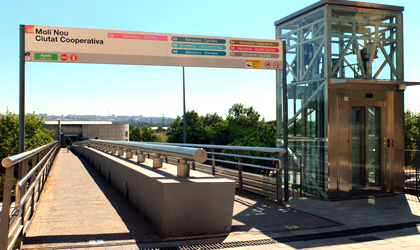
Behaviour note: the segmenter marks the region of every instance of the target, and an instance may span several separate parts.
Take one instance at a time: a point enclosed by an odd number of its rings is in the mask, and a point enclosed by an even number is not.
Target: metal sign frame
[[[25,25],[25,61],[72,63],[126,64],[133,65],[146,65],[169,66],[239,68],[272,70],[281,69],[282,53],[281,42],[274,40],[270,40],[204,36],[124,31],[92,29],[69,28],[44,26]]]

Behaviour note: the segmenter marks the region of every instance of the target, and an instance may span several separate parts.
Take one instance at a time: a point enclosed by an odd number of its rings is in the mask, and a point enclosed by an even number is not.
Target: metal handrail
[[[153,161],[153,168],[159,168],[163,166],[162,156],[166,156],[166,163],[169,163],[168,158],[176,159],[169,164],[174,164],[178,166],[177,177],[188,177],[190,167],[186,160],[192,160],[191,167],[194,171],[198,165],[209,166],[211,169],[211,174],[216,176],[216,171],[220,171],[220,167],[216,167],[216,162],[235,165],[238,172],[237,178],[239,191],[256,189],[251,187],[247,178],[242,179],[243,171],[243,167],[249,167],[276,172],[276,183],[275,185],[277,202],[282,203],[282,190],[281,171],[282,171],[280,155],[286,151],[282,148],[220,145],[196,144],[168,143],[144,142],[124,141],[94,140],[90,140],[75,142],[74,145],[78,147],[81,146],[86,147],[86,146],[123,157],[125,152],[125,156],[128,160],[133,158],[133,153],[137,151],[137,163],[144,163],[148,152],[154,154]],[[242,161],[247,158],[257,160],[270,161],[274,163],[274,167],[253,164]],[[274,157],[255,156],[247,154],[241,154],[245,151],[275,153]],[[216,155],[223,156],[234,157],[238,160],[234,161],[214,158]],[[236,151],[238,153],[228,153],[214,152],[216,150],[226,150]],[[266,192],[261,187],[257,187],[260,191],[256,192],[260,194]],[[207,161],[211,162],[209,165],[201,164]],[[212,152],[207,152],[203,149],[210,149]],[[285,191],[288,192],[288,187],[284,186]],[[76,152],[80,152],[79,148],[76,148]],[[212,156],[207,159],[207,155]],[[148,158],[151,158],[149,153]]]
[[[224,160],[214,159],[208,158],[209,161],[212,161],[224,163],[237,165],[246,166],[250,167],[263,169],[275,171],[279,171],[279,169],[277,168],[268,167],[252,164],[246,163],[240,162],[242,163],[234,163],[230,161]],[[280,164],[280,168],[281,170],[281,166]]]
[[[275,161],[278,160],[277,158],[269,157],[256,156],[252,156],[236,154],[223,153],[215,152],[208,152],[208,154],[220,155],[227,156],[238,157],[254,159],[259,160]]]
[[[94,144],[92,143],[107,145],[119,146],[127,148],[127,149],[143,151],[144,152],[149,152],[176,157],[188,160],[193,160],[199,163],[204,163],[207,159],[207,153],[204,149],[200,148],[192,148],[176,146],[160,145],[153,145],[141,142],[125,141],[120,141],[98,140],[88,140],[84,141],[74,144]]]
[[[5,175],[4,191],[3,206],[0,221],[0,250],[7,249],[11,249],[15,246],[20,244],[20,240],[19,235],[27,229],[34,214],[40,193],[44,186],[53,161],[60,144],[56,141],[37,148],[36,149],[5,158],[1,163],[6,170]],[[11,199],[12,193],[14,165],[18,163],[22,164],[19,168],[19,175],[25,176],[17,182],[15,196],[16,200],[12,211],[12,204]],[[28,162],[31,158],[33,167],[29,173],[26,173],[28,169]],[[30,185],[29,189],[26,188],[29,183]],[[29,196],[33,199],[28,200]],[[48,149],[49,153],[45,153]]]
[[[405,152],[420,152],[420,150],[414,149],[405,149]]]
[[[216,175],[216,162],[235,165],[237,169],[238,173],[238,188],[241,193],[246,187],[244,186],[243,173],[243,167],[249,167],[272,171],[276,172],[276,186],[277,192],[276,194],[277,202],[282,203],[282,181],[281,179],[282,163],[279,156],[287,151],[283,148],[261,147],[240,146],[222,145],[194,144],[172,143],[148,142],[143,142],[146,143],[156,145],[185,146],[183,147],[199,147],[207,149],[212,149],[212,152],[209,151],[208,154],[212,155],[212,158],[206,159],[211,162],[211,169],[212,175]],[[242,162],[244,158],[260,160],[271,161],[275,162],[275,167],[271,167],[246,163]],[[266,157],[247,155],[243,155],[240,153],[244,151],[253,151],[262,152],[275,153],[275,158],[270,157]],[[237,158],[237,162],[227,160],[217,159],[215,157],[216,155],[229,156]],[[214,153],[215,149],[224,150],[224,149],[237,151],[237,154],[215,152]],[[289,192],[289,187],[285,185],[284,188],[284,192]]]
[[[193,144],[175,143],[171,143],[151,142],[141,142],[146,144],[167,145],[173,146],[192,147],[196,147],[214,149],[226,149],[237,150],[252,151],[271,152],[275,152],[286,153],[285,149],[281,148],[263,147],[259,147],[241,146],[221,145],[200,144]]]
[[[55,149],[55,147],[54,147],[49,150],[49,151],[37,165],[31,169],[32,170],[28,173],[17,183],[16,188],[16,206],[19,208],[26,200],[31,191],[34,189],[35,185],[41,176],[42,175],[38,175],[35,181],[34,181],[26,192],[26,193],[21,199],[21,189],[27,182],[32,175],[35,174],[39,167],[44,165],[44,168],[46,167],[44,163],[50,160],[52,156]],[[42,172],[44,169],[42,169],[38,172]]]
[[[9,157],[3,159],[1,163],[2,164],[4,168],[8,168],[13,165],[31,157],[36,154],[44,150],[57,142],[53,142],[48,144],[32,150],[30,151],[24,152],[13,156],[9,156]]]
[[[213,149],[224,149],[240,151],[252,151],[274,153],[285,153],[285,149],[281,148],[263,147],[238,146],[222,145],[197,144],[168,143],[154,142],[141,142],[143,143],[157,145],[183,146],[188,147],[197,147]],[[269,170],[277,171],[281,169],[280,160],[279,158],[266,157],[245,155],[225,153],[213,152],[208,152],[208,154],[216,155],[229,156],[240,158],[245,158],[261,160],[274,161],[279,161],[278,168],[275,168],[244,163],[235,163],[227,161],[218,160],[210,158],[206,160],[233,164],[247,166],[255,168],[259,168]]]

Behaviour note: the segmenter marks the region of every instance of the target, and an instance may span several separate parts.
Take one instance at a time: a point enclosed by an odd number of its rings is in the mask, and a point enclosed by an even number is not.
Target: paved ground
[[[211,244],[220,248],[247,249],[361,249],[420,249],[420,203],[407,199],[404,195],[334,202],[308,199],[294,199],[285,206],[280,206],[274,203],[246,195],[236,195],[234,211],[232,233],[221,237],[215,237],[188,239],[180,239],[162,238],[145,218],[102,179],[95,170],[82,160],[62,149],[58,155],[46,184],[34,219],[24,241],[23,249],[120,249],[165,248],[183,246],[191,246],[185,249],[204,249]],[[410,226],[405,229],[392,230],[374,233],[378,226],[396,225],[395,224]],[[308,240],[308,235],[319,240]],[[417,222],[417,226],[410,222]],[[364,231],[358,231],[361,227]]]

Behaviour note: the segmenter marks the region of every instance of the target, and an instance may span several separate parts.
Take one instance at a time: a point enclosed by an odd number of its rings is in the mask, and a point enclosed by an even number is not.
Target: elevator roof
[[[396,6],[379,4],[351,1],[341,0],[322,0],[315,3],[300,10],[289,15],[274,22],[275,27],[276,26],[283,23],[293,19],[301,15],[320,7],[324,5],[329,4],[341,6],[354,7],[359,7],[364,8],[384,10],[393,11],[403,12],[404,11],[404,7],[400,6]]]

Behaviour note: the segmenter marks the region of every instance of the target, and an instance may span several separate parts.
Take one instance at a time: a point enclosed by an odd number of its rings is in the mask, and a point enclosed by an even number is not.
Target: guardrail
[[[56,154],[59,148],[59,142],[54,142],[33,150],[8,157],[3,159],[1,163],[6,169],[3,196],[3,204],[1,213],[0,228],[0,250],[13,249],[20,241],[23,235],[30,223],[36,209],[38,203],[40,193],[42,190]],[[22,177],[16,184],[15,195],[15,204],[12,208],[12,193],[14,166],[19,163],[21,164],[22,173],[20,173]],[[32,167],[28,174],[28,162],[31,161]]]
[[[212,157],[207,159],[209,164],[203,164],[191,163],[193,169],[220,177],[233,180],[237,182],[237,187],[240,192],[246,191],[267,197],[281,203],[283,198],[282,192],[289,192],[289,188],[285,187],[282,181],[282,172],[280,155],[286,151],[282,148],[260,147],[238,146],[232,146],[201,144],[160,143],[148,143],[155,145],[166,145],[192,147],[200,147],[208,149],[208,153]],[[275,167],[271,167],[257,164],[245,163],[245,159],[256,160],[259,162],[272,162]],[[267,174],[271,172],[271,176],[253,173],[244,171],[244,167],[254,168],[263,171]],[[260,156],[251,155],[252,152],[274,153],[274,157]],[[220,165],[235,165],[237,169],[227,168]],[[219,159],[223,157],[229,159]],[[232,161],[232,158],[237,159]],[[228,153],[221,151],[228,151]]]
[[[127,159],[133,159],[133,153],[137,153],[137,162],[144,162],[145,157],[152,158],[154,153],[154,158],[160,161],[157,165],[161,167],[162,157],[164,157],[166,163],[178,165],[182,162],[189,169],[186,161],[178,158],[186,157],[190,164],[192,169],[220,177],[236,181],[238,190],[250,192],[265,196],[282,203],[282,189],[289,190],[282,184],[282,171],[281,167],[280,154],[284,153],[284,149],[280,148],[233,146],[212,145],[204,144],[159,143],[143,142],[121,142],[98,140],[89,140],[78,143],[85,145],[89,145],[111,153],[123,156],[125,150]],[[177,153],[170,153],[181,149],[184,150],[200,148],[207,153],[199,160],[190,157],[182,156]],[[244,171],[244,167],[258,169],[267,173],[272,172],[271,176],[252,173]],[[273,167],[250,163],[246,163],[244,159],[272,162]],[[251,155],[251,152],[258,152],[273,153],[275,157],[257,156]],[[228,164],[235,165],[236,169],[219,166]],[[160,147],[169,150],[165,152],[157,151]],[[228,149],[229,153],[215,151],[222,151]],[[212,157],[207,159],[207,154]],[[207,160],[210,164],[204,164]],[[209,149],[207,152],[202,149]]]
[[[146,161],[144,153],[154,153],[153,166],[154,168],[158,168],[162,167],[163,161],[162,156],[178,157],[178,164],[177,177],[185,177],[189,176],[189,168],[187,162],[189,159],[199,163],[204,163],[207,159],[207,152],[201,148],[191,148],[178,146],[158,145],[153,145],[139,142],[123,141],[95,140],[85,140],[87,141],[76,142],[75,145],[87,145],[91,147],[96,147],[100,149],[114,154],[118,152],[118,156],[123,156],[126,150],[126,158],[131,159],[133,158],[133,151],[137,152],[137,162],[141,163]]]
[[[417,201],[420,201],[420,150],[405,149],[405,154],[406,163],[404,168],[405,176],[405,188],[404,190],[406,194],[409,194],[415,196],[413,197],[417,197]]]

